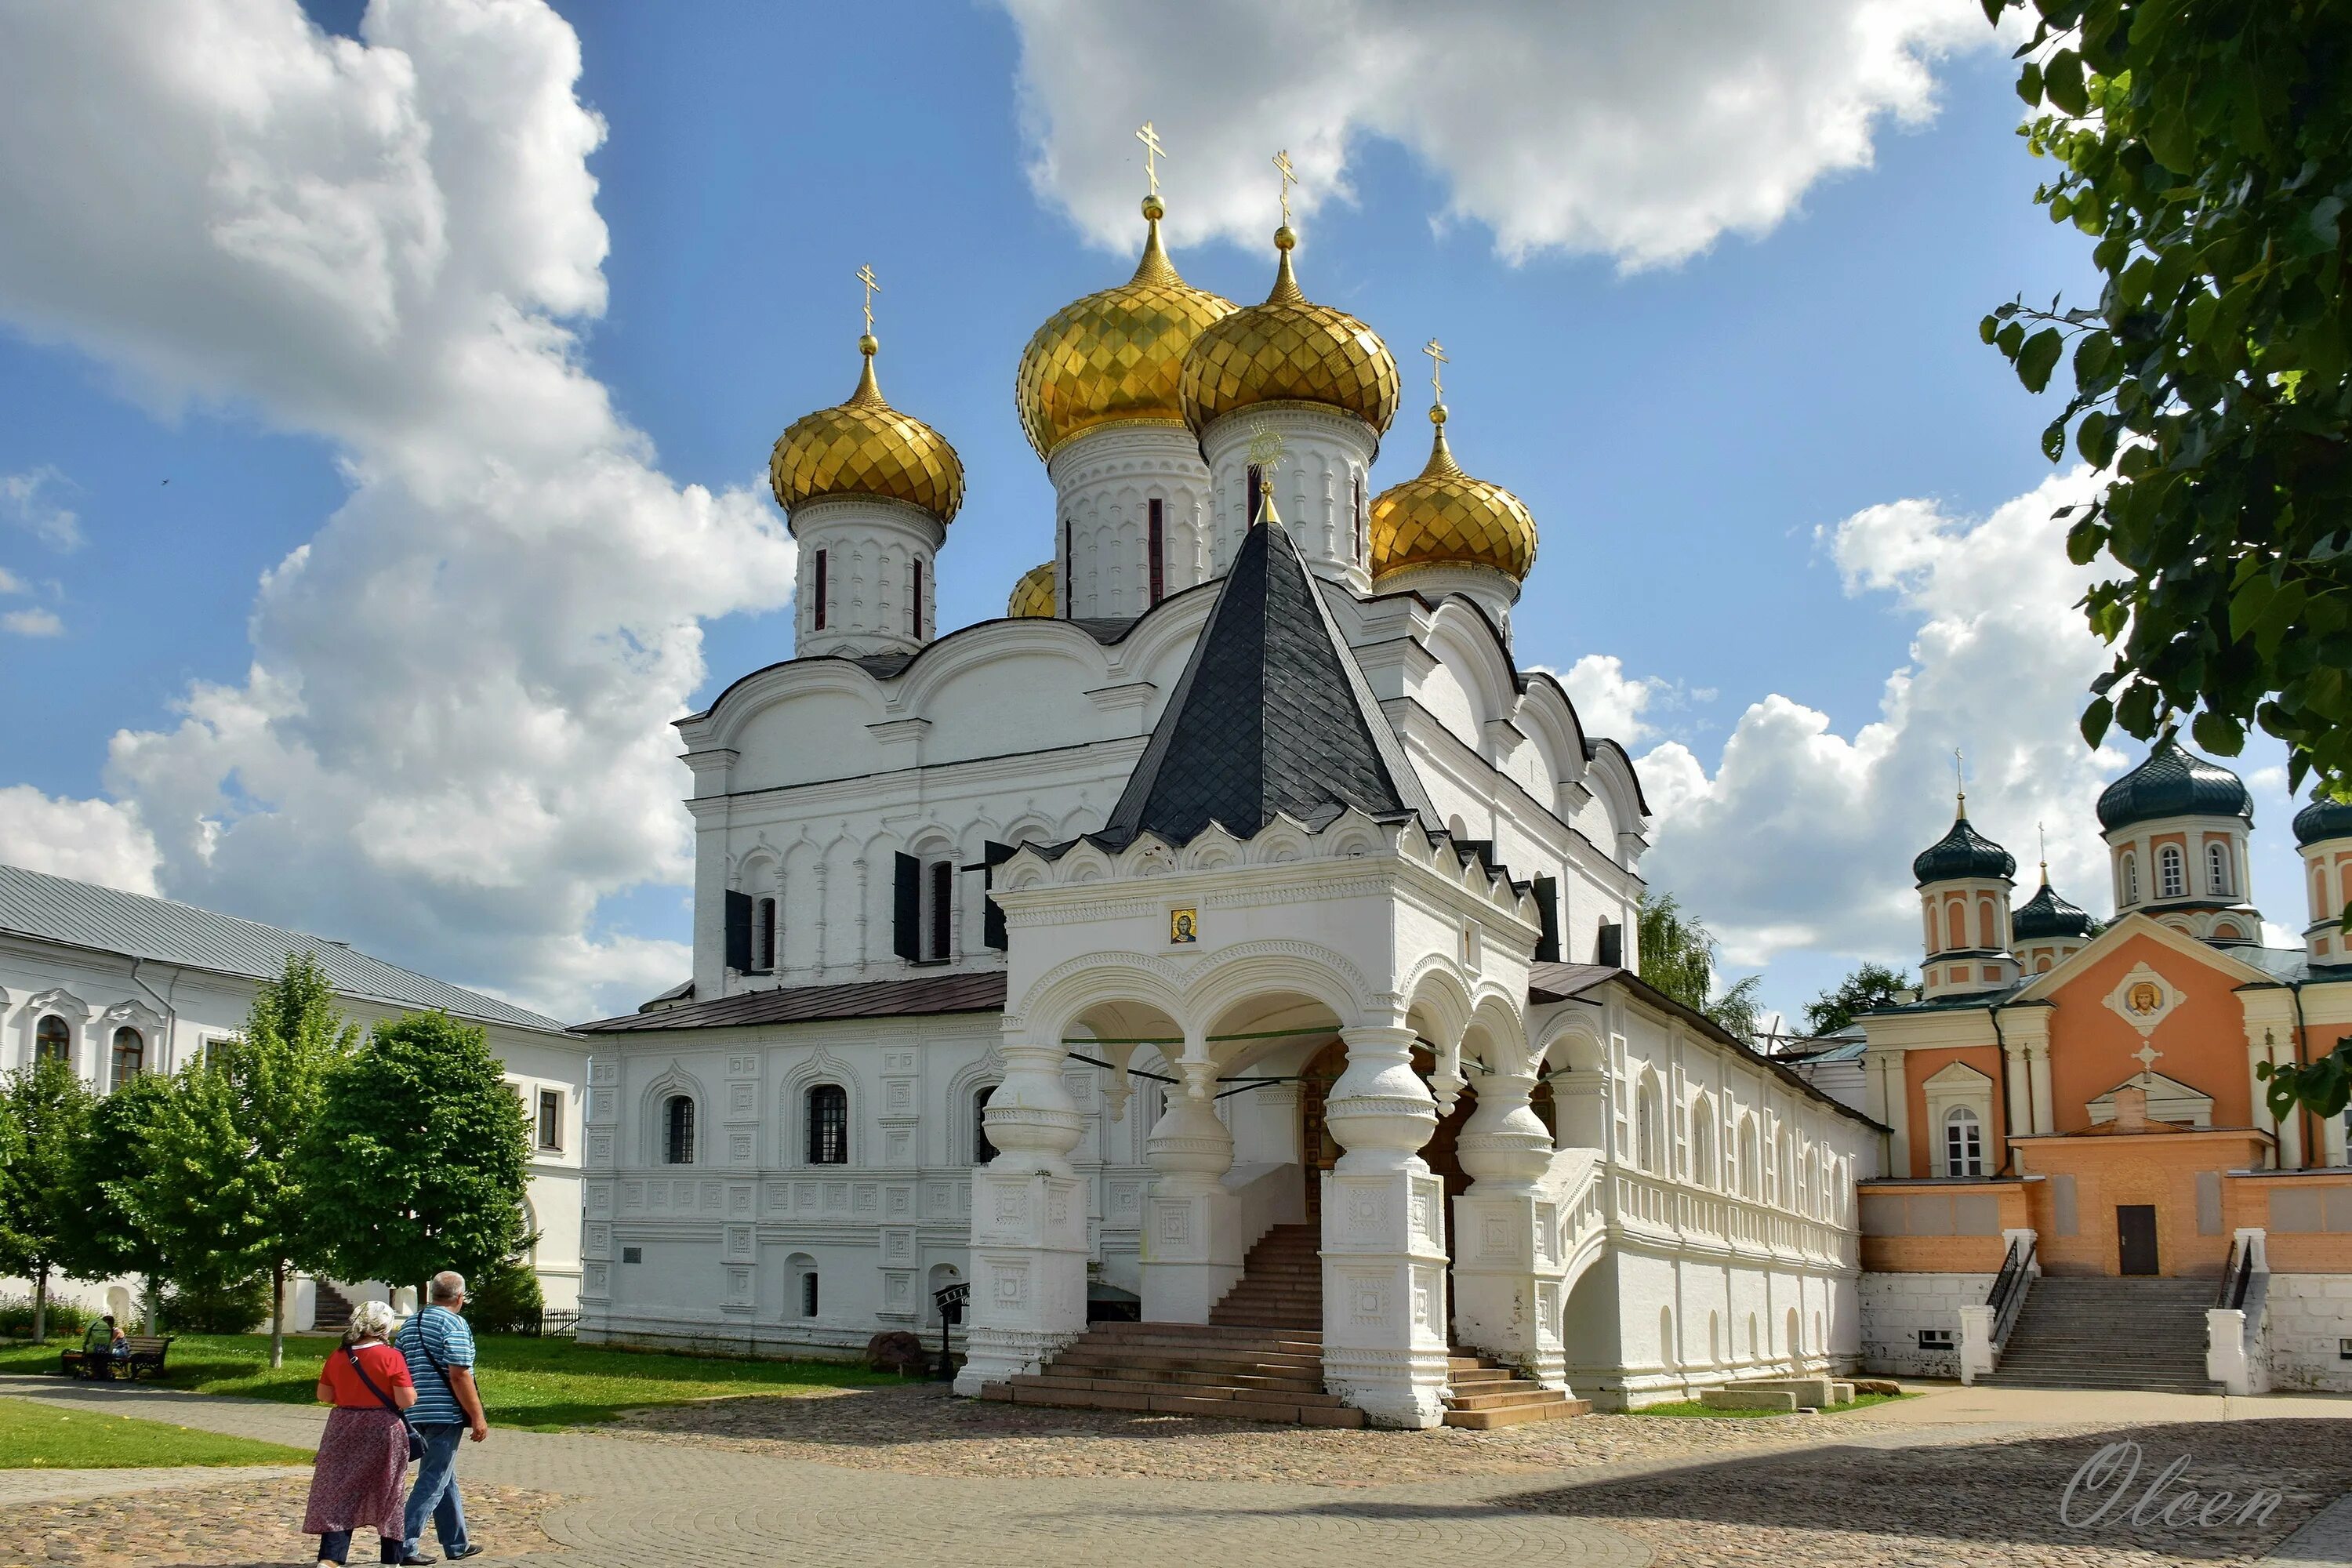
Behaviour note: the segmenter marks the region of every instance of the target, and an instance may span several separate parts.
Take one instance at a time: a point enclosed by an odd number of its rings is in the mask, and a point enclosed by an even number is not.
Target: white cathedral
[[[773,447],[772,482],[800,548],[795,657],[745,675],[679,725],[697,831],[693,978],[633,1015],[583,1026],[593,1045],[583,1159],[583,1339],[847,1355],[891,1328],[940,1335],[942,1294],[964,1286],[961,1392],[1003,1398],[1356,1425],[1484,1425],[1676,1399],[1735,1380],[1851,1370],[1859,1356],[1853,1183],[1878,1173],[1880,1129],[1640,981],[1634,936],[1647,815],[1623,748],[1587,731],[1558,681],[1514,663],[1509,617],[1537,552],[1536,522],[1517,498],[1455,464],[1439,403],[1426,468],[1376,496],[1369,475],[1401,401],[1397,363],[1369,326],[1303,293],[1286,222],[1266,300],[1244,308],[1185,284],[1162,248],[1153,195],[1133,278],[1066,306],[1035,331],[1015,377],[1019,415],[1054,483],[1053,558],[1018,580],[1005,616],[940,635],[932,611],[939,560],[964,493],[955,449],[880,393],[870,318],[853,395],[792,424]]]

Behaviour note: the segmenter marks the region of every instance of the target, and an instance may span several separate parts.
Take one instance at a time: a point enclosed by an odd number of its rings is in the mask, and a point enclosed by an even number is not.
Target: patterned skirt
[[[331,1411],[319,1448],[302,1529],[305,1535],[372,1527],[388,1540],[403,1538],[403,1496],[408,1454],[404,1425],[397,1415],[383,1408],[336,1407]]]

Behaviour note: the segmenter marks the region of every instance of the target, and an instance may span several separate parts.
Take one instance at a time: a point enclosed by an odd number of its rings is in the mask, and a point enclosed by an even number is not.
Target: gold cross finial
[[[1143,144],[1146,153],[1147,176],[1150,195],[1156,196],[1158,193],[1155,161],[1157,157],[1167,155],[1151,121],[1147,121],[1135,134],[1137,140]]]
[[[1433,360],[1433,385],[1435,400],[1443,403],[1442,367],[1445,363],[1450,363],[1438,340],[1433,337],[1422,351]]]
[[[1957,746],[1954,750],[1956,780],[1956,791],[1959,816],[1965,816],[1965,771],[1963,752]]]
[[[2042,881],[2044,886],[2048,885],[2046,831],[2044,825],[2037,821],[2037,836],[2040,852],[2040,863]]]
[[[1290,209],[1289,194],[1290,186],[1298,180],[1293,165],[1286,150],[1276,152],[1272,160],[1281,180],[1281,206],[1283,226],[1287,227],[1290,222]]]
[[[881,288],[869,264],[860,267],[856,276],[865,289],[864,316],[866,334],[869,337],[873,335],[872,298]]]

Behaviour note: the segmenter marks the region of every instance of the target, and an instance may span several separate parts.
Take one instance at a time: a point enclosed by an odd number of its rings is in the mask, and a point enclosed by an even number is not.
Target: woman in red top
[[[389,1309],[382,1302],[365,1302],[354,1310],[341,1345],[327,1357],[316,1391],[318,1400],[333,1405],[319,1447],[302,1531],[320,1536],[319,1564],[344,1564],[354,1529],[373,1528],[380,1537],[380,1562],[393,1564],[404,1561],[403,1487],[408,1458],[406,1426],[400,1413],[415,1404],[415,1391],[404,1355],[386,1342],[394,1323]]]

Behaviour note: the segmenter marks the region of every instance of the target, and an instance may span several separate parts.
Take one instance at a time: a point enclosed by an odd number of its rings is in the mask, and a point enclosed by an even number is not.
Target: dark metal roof
[[[1958,812],[1950,829],[1943,837],[1914,858],[1915,877],[1920,885],[1952,879],[2007,878],[2014,874],[2016,859],[2004,848],[1978,832],[1966,817],[1964,808]]]
[[[582,1032],[605,1033],[641,1032],[847,1019],[1003,1011],[1008,978],[1002,970],[936,973],[902,981],[769,988],[577,1025]]]
[[[310,953],[332,989],[346,995],[412,1008],[443,1010],[456,1016],[560,1034],[566,1026],[559,1021],[486,994],[409,971],[335,941],[170,900],[139,895],[8,866],[0,866],[0,931],[139,959],[256,979],[277,979],[291,956]]]
[[[1427,826],[1440,821],[1366,682],[1287,530],[1276,524],[1252,528],[1236,555],[1166,709],[1098,839],[1123,844],[1148,831],[1174,843],[1186,843],[1214,821],[1238,837],[1251,837],[1282,814],[1317,830],[1351,806],[1384,819],[1416,811]]]
[[[1879,1131],[1887,1131],[1884,1125],[1821,1090],[1784,1062],[1765,1056],[1697,1010],[1651,985],[1633,971],[1615,966],[1538,962],[1530,965],[1528,999],[1531,1005],[1576,1000],[1602,984],[1613,982],[1646,1004],[1677,1017],[1717,1043],[1727,1046],[1774,1074],[1797,1091],[1843,1116]]]
[[[2352,803],[2340,802],[2319,794],[2293,818],[2293,828],[2298,847],[2305,847],[2328,839],[2352,836]]]
[[[2040,938],[2087,936],[2094,933],[2096,921],[2085,911],[2056,894],[2045,879],[2032,898],[2014,912],[2011,924],[2013,937],[2021,942]]]
[[[2096,810],[2102,827],[2108,830],[2161,818],[2189,816],[2252,817],[2252,803],[2246,786],[2234,772],[2185,750],[2169,731],[2159,739],[2147,759],[2109,785],[2101,795]]]

